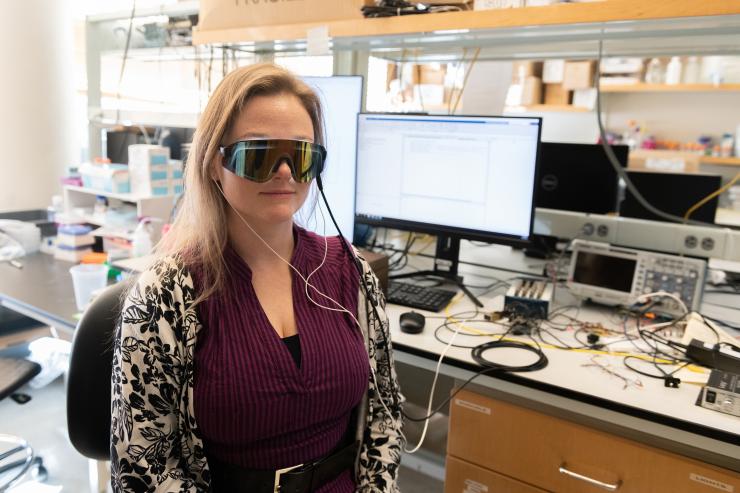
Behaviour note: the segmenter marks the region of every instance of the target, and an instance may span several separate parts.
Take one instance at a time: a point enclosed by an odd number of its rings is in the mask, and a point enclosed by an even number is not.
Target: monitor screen
[[[536,197],[536,207],[599,214],[607,214],[618,210],[619,177],[610,163],[601,144],[547,143],[541,143],[539,173]],[[628,160],[628,145],[613,145],[612,148],[621,166],[626,168]]]
[[[640,171],[628,171],[628,176],[637,189],[650,204],[662,211],[681,217],[695,204],[721,187],[722,175],[702,174],[693,173],[688,174]],[[627,189],[625,198],[620,207],[620,216],[662,221],[663,219],[651,213],[640,204],[631,192]],[[714,223],[719,199],[716,197],[697,209],[690,218],[709,223]]]
[[[631,292],[634,274],[637,264],[636,260],[632,258],[625,258],[618,256],[605,255],[597,253],[578,251],[573,276],[573,282],[627,293]]]
[[[357,219],[366,223],[408,230],[502,243],[526,243],[532,232],[534,190],[541,123],[541,119],[532,117],[493,117],[427,116],[388,114],[361,114],[358,118],[357,188],[356,201]]]
[[[325,123],[325,137],[327,152],[327,158],[322,176],[324,192],[343,235],[351,241],[353,236],[355,213],[355,183],[357,131],[357,115],[361,109],[363,78],[359,76],[335,76],[333,77],[303,77],[302,79],[314,89],[321,100]],[[296,214],[295,221],[305,228],[320,235],[332,236],[338,234],[317,191],[315,189],[303,206]]]

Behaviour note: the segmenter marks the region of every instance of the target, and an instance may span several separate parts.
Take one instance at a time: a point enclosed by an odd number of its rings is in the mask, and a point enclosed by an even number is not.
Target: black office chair
[[[35,479],[43,481],[47,475],[41,458],[36,455],[30,444],[21,438],[10,435],[0,434],[0,492],[5,491],[22,480],[28,472],[32,471]],[[41,372],[41,366],[37,363],[19,358],[8,358],[2,357],[0,361],[0,400],[11,395]]]
[[[119,282],[100,293],[84,313],[76,329],[72,347],[69,370],[67,378],[67,422],[70,441],[77,451],[88,458],[98,460],[109,460],[110,454],[111,398],[111,381],[115,328],[122,309],[123,293],[130,286],[130,282]]]

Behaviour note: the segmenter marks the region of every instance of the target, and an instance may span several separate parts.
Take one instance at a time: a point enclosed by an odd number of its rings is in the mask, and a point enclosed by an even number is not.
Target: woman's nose
[[[292,170],[288,160],[283,158],[275,171],[275,175],[286,180],[291,178],[292,174]]]

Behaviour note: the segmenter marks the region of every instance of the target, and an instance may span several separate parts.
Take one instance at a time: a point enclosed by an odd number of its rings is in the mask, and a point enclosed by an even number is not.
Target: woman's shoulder
[[[341,243],[346,241],[340,235],[332,236],[323,236],[305,229],[298,227],[300,240],[303,244],[302,248],[306,254],[312,257],[323,257],[326,250],[326,260],[328,264],[347,265],[349,258],[347,251],[352,246],[348,244],[347,248]]]
[[[180,255],[172,254],[160,256],[153,260],[149,266],[139,274],[136,283],[140,288],[148,288],[157,287],[171,291],[180,288],[193,288],[193,283],[192,276],[189,267]]]

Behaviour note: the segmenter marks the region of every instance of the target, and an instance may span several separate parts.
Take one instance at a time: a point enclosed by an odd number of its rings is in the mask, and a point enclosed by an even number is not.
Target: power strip
[[[672,223],[614,216],[592,214],[541,208],[536,208],[534,232],[538,234],[567,238],[578,238],[594,241],[610,243],[627,247],[700,257],[740,261],[740,231],[727,228]]]

